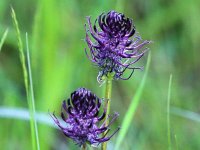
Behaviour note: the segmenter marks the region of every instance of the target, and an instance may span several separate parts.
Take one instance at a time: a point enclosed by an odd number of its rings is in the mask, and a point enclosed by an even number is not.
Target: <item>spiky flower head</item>
[[[111,135],[107,136],[107,134],[110,130],[109,127],[118,116],[116,112],[112,117],[112,118],[110,122],[106,127],[105,122],[105,121],[100,124],[100,122],[104,119],[105,119],[106,114],[106,110],[104,110],[103,114],[99,117],[99,113],[101,105],[101,99],[100,99],[94,94],[90,91],[85,88],[80,88],[70,94],[72,95],[71,96],[67,101],[63,101],[61,115],[62,120],[64,121],[66,125],[62,125],[58,118],[56,117],[54,113],[53,113],[52,117],[54,121],[66,136],[72,139],[80,146],[86,143],[86,142],[90,144],[100,144],[100,143],[108,141],[119,129],[119,128]],[[102,133],[104,133],[104,136],[101,136]]]
[[[133,64],[135,63],[143,56],[147,49],[145,46],[151,42],[148,40],[143,41],[136,31],[135,27],[132,20],[124,16],[124,14],[115,11],[111,11],[106,14],[102,14],[95,20],[94,27],[91,22],[90,17],[87,17],[88,29],[86,29],[86,41],[88,46],[90,50],[90,55],[88,54],[86,48],[85,50],[87,55],[90,60],[100,68],[98,79],[101,80],[101,77],[105,75],[106,77],[110,73],[114,73],[114,78],[117,79],[129,79],[132,75],[135,69],[141,69],[141,67],[134,67]],[[129,77],[124,78],[123,75],[126,70],[131,70]],[[88,33],[88,31],[91,35],[91,38]],[[97,21],[99,27],[97,27]]]

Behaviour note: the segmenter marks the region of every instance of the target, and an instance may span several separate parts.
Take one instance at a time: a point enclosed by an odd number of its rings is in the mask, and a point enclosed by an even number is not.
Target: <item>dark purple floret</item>
[[[61,117],[65,123],[67,125],[62,125],[61,123],[53,113],[52,117],[54,121],[66,136],[72,139],[80,146],[86,143],[86,142],[92,144],[100,144],[100,143],[108,141],[119,129],[119,128],[112,134],[108,136],[107,135],[110,130],[109,127],[118,116],[117,112],[113,116],[109,116],[112,117],[112,118],[108,126],[105,125],[105,121],[100,124],[101,121],[105,119],[106,114],[106,110],[104,110],[103,115],[99,116],[101,104],[101,99],[100,99],[94,94],[90,91],[84,88],[79,88],[71,94],[71,96],[67,101],[63,101],[62,108]],[[102,134],[103,132],[105,136],[101,136]]]
[[[90,55],[88,55],[86,48],[85,50],[87,55],[90,60],[100,68],[98,79],[101,80],[101,77],[105,75],[106,77],[110,73],[114,73],[114,79],[125,79],[123,80],[129,79],[132,75],[135,69],[141,69],[141,67],[134,67],[133,64],[137,62],[144,54],[148,48],[143,47],[151,42],[149,40],[142,41],[141,37],[136,33],[136,30],[132,20],[124,16],[124,14],[115,12],[116,11],[111,11],[106,14],[101,14],[95,22],[93,27],[91,22],[90,17],[87,17],[88,26],[88,30],[86,28],[86,41],[90,50]],[[123,73],[127,70],[131,70],[129,77],[125,78],[123,77]],[[88,31],[91,34],[91,37],[88,35]],[[98,23],[98,28],[97,25],[97,21]],[[92,36],[93,40],[91,40]]]

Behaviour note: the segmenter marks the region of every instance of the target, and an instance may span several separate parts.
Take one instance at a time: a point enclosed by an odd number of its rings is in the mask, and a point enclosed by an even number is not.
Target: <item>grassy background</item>
[[[23,0],[18,1],[14,0],[0,0],[0,38],[2,37],[6,29],[10,28],[4,44],[0,52],[0,106],[20,108],[28,108],[23,78],[23,73],[18,55],[17,40],[12,22],[10,5],[14,8],[18,19],[19,27],[21,31],[23,42],[25,48],[25,33],[29,32],[29,45],[31,53],[31,57],[33,78],[33,83],[35,95],[36,111],[41,112],[55,111],[59,113],[62,100],[67,98],[73,90],[79,87],[87,87],[102,98],[103,88],[99,87],[96,78],[98,69],[93,66],[85,56],[84,49],[86,46],[84,39],[85,35],[84,26],[86,16],[91,16],[93,21],[99,14],[113,9],[124,13],[135,21],[136,28],[144,39],[148,39],[155,42],[151,45],[151,62],[143,93],[139,104],[129,130],[123,142],[121,147],[128,150],[163,150],[168,149],[167,116],[167,98],[169,75],[173,73],[173,79],[171,95],[171,107],[174,107],[193,112],[200,113],[200,96],[199,92],[200,88],[200,67],[199,50],[200,30],[199,26],[200,0],[156,0],[152,1],[138,0],[108,0],[100,0],[96,1],[90,0],[57,0],[42,0],[38,1],[30,0],[27,1]],[[20,150],[31,149],[31,135],[29,122],[18,119],[0,118],[0,144],[2,150]],[[176,143],[180,150],[195,150],[200,149],[200,126],[199,122],[189,119],[185,116],[181,117],[173,113],[170,117],[172,149],[176,149]],[[131,101],[142,79],[144,72],[137,71],[129,81],[114,81],[113,85],[112,104],[112,111],[116,110],[121,114],[115,125],[121,125],[124,117]],[[41,150],[52,149],[60,150],[77,148],[72,141],[67,139],[57,130],[42,124],[38,124],[40,144]],[[147,55],[137,64],[138,65],[145,65],[147,60]],[[110,148],[115,145],[116,135],[111,141]]]

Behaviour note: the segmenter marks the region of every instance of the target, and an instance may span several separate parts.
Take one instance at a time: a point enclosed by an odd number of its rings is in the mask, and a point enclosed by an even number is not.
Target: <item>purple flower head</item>
[[[100,124],[102,125],[98,124],[105,118],[106,114],[106,110],[104,110],[103,114],[99,117],[99,113],[101,105],[101,99],[100,99],[94,94],[90,91],[84,88],[80,88],[72,93],[71,92],[71,96],[67,101],[67,105],[65,100],[64,102],[63,100],[61,115],[62,120],[64,121],[66,125],[62,125],[61,123],[55,115],[54,112],[52,116],[52,117],[54,121],[66,136],[72,139],[80,146],[86,143],[86,142],[90,144],[100,144],[100,143],[108,141],[119,129],[119,128],[111,135],[107,136],[107,134],[110,130],[109,127],[118,116],[116,112],[112,117],[112,118],[110,122],[106,127],[105,122],[105,121]],[[102,133],[104,133],[104,136],[101,136]]]
[[[141,69],[141,67],[134,67],[133,64],[137,62],[144,54],[148,48],[143,47],[151,42],[149,40],[142,41],[141,37],[136,33],[136,30],[132,20],[124,16],[124,14],[115,12],[116,11],[111,11],[106,14],[101,14],[95,22],[93,27],[91,22],[90,17],[87,17],[88,27],[86,30],[86,41],[88,46],[90,50],[90,55],[88,55],[86,48],[85,50],[87,55],[90,60],[100,68],[98,79],[101,80],[101,77],[105,75],[106,76],[110,73],[114,73],[114,79],[125,79],[123,80],[129,79],[132,75],[135,69]],[[129,76],[125,78],[123,77],[123,73],[127,70],[132,70]],[[99,26],[97,29],[97,21]],[[88,33],[88,31],[91,35],[91,38]]]

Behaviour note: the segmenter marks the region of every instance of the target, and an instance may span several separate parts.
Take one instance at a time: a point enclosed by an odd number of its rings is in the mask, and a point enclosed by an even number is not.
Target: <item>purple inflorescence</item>
[[[92,144],[100,144],[100,143],[108,141],[119,129],[119,128],[111,135],[107,136],[108,132],[110,131],[109,127],[118,116],[118,114],[114,113],[110,122],[106,127],[105,122],[105,121],[100,125],[99,126],[99,122],[105,119],[106,114],[106,110],[104,110],[103,114],[99,117],[99,113],[101,105],[101,99],[100,99],[94,94],[90,91],[84,88],[79,88],[71,94],[71,96],[67,101],[63,101],[62,107],[61,116],[63,120],[66,124],[65,126],[61,124],[61,123],[57,118],[54,113],[53,113],[52,117],[54,121],[66,136],[74,140],[80,146],[86,143],[86,142]],[[104,133],[104,136],[101,136],[102,133]]]
[[[151,42],[149,40],[142,41],[141,37],[137,34],[132,20],[128,18],[125,18],[124,14],[115,12],[116,11],[111,11],[106,14],[101,14],[95,21],[94,27],[91,22],[90,17],[87,17],[88,27],[86,30],[86,41],[88,46],[90,50],[90,55],[88,55],[86,48],[85,50],[87,55],[90,60],[100,68],[98,79],[101,80],[101,77],[105,75],[106,76],[110,73],[114,73],[114,78],[117,79],[125,79],[123,80],[129,79],[132,75],[135,69],[141,69],[141,67],[134,67],[133,64],[137,62],[144,54],[148,48],[143,47]],[[126,78],[123,77],[123,73],[128,69],[131,70],[130,75]],[[98,22],[99,29],[95,24]],[[88,35],[88,31],[91,34],[91,37]],[[92,40],[91,38],[92,36],[93,40]]]

